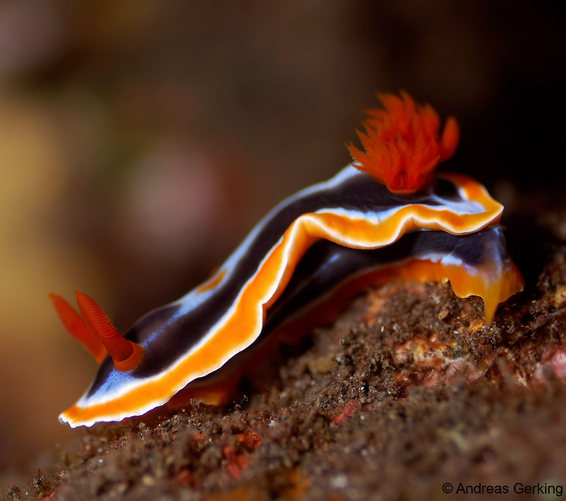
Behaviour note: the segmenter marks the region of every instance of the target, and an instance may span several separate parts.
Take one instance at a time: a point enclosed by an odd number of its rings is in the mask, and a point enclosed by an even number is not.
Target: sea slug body
[[[101,364],[94,382],[78,402],[59,416],[61,421],[75,427],[139,416],[170,401],[182,388],[194,389],[194,395],[209,403],[221,403],[226,396],[226,386],[218,374],[239,367],[272,336],[291,331],[305,318],[328,321],[354,292],[376,281],[384,270],[393,270],[408,278],[449,280],[457,296],[479,295],[484,299],[486,320],[491,321],[498,304],[523,288],[522,277],[506,253],[503,234],[499,222],[503,207],[489,196],[484,187],[467,176],[453,174],[433,175],[436,164],[454,154],[460,133],[454,119],[449,119],[440,137],[440,121],[431,107],[416,105],[406,93],[399,97],[391,95],[379,96],[386,108],[370,112],[365,134],[359,133],[365,153],[348,144],[355,161],[329,180],[304,189],[281,203],[263,218],[234,252],[207,281],[177,301],[154,310],[139,319],[125,336],[120,335],[94,300],[82,293],[76,293],[81,316],[57,295],[51,297],[68,330],[83,343]]]

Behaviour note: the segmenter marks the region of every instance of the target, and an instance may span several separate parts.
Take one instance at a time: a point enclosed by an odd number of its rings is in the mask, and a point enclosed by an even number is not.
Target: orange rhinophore
[[[408,94],[402,91],[400,98],[392,94],[377,94],[385,109],[367,110],[369,117],[364,123],[366,133],[356,131],[366,152],[359,151],[351,142],[346,145],[355,162],[353,165],[360,170],[369,174],[377,181],[386,185],[389,191],[399,194],[412,194],[432,179],[432,175],[439,162],[447,159],[454,154],[459,140],[459,128],[455,119],[451,117],[447,119],[442,136],[439,135],[440,119],[432,107],[427,104],[423,106],[416,104]]]
[[[62,297],[54,294],[48,294],[56,310],[58,315],[67,331],[84,346],[95,359],[98,364],[102,363],[108,352],[102,343],[90,333],[86,323],[77,311]]]
[[[128,340],[121,335],[98,303],[92,298],[86,294],[76,290],[77,302],[80,310],[91,335],[103,344],[118,370],[125,371],[132,370],[138,366],[143,356],[143,348],[139,345]]]

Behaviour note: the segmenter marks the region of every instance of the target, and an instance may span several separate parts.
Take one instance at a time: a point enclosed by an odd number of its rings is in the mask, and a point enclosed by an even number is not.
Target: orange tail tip
[[[55,308],[58,315],[67,331],[87,349],[99,364],[101,363],[108,353],[102,343],[92,336],[85,322],[78,312],[62,297],[54,294],[48,294]]]
[[[80,310],[91,334],[104,345],[108,353],[113,360],[116,368],[122,371],[127,371],[135,369],[139,364],[143,357],[143,347],[126,339],[121,335],[98,303],[92,298],[86,294],[76,290],[77,302]]]
[[[366,152],[361,151],[351,143],[346,144],[357,168],[369,174],[380,183],[385,184],[391,192],[401,194],[414,193],[429,181],[439,162],[445,160],[454,154],[459,140],[459,128],[455,118],[448,117],[441,137],[439,133],[441,123],[437,114],[431,106],[416,104],[406,92],[400,91],[401,97],[391,94],[377,94],[385,109],[375,109],[367,111],[369,118],[364,122],[365,132],[356,131]]]
[[[495,314],[498,305],[513,295],[523,290],[525,283],[521,274],[513,262],[509,261],[500,269],[489,263],[477,266],[471,274],[466,267],[451,265],[443,265],[455,294],[460,297],[467,297],[474,295],[481,297],[484,302],[484,312],[487,325],[491,323]]]

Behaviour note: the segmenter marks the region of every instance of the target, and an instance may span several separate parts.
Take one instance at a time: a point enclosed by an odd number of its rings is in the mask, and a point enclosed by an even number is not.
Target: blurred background
[[[186,2],[179,0],[72,1],[68,0],[0,0],[0,398],[0,471],[37,463],[40,453],[73,438],[77,433],[58,423],[56,415],[79,398],[97,369],[87,353],[63,331],[47,297],[51,291],[72,300],[76,288],[95,296],[124,332],[145,311],[178,298],[207,276],[214,266],[224,259],[264,213],[284,197],[309,184],[330,177],[350,160],[344,142],[354,139],[363,117],[362,110],[377,105],[375,92],[409,91],[417,101],[431,103],[443,117],[456,115],[463,133],[458,153],[443,168],[471,174],[499,193],[561,191],[564,185],[564,125],[565,7],[557,2],[514,0],[445,1],[291,0],[276,3],[257,0],[221,0],[213,2]]]

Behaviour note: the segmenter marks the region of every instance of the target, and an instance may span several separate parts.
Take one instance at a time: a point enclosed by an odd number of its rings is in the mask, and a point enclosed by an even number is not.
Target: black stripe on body
[[[390,246],[374,250],[351,249],[323,240],[317,242],[307,251],[298,265],[286,289],[269,310],[260,337],[249,347],[232,358],[224,367],[209,375],[195,381],[200,387],[230,377],[233,370],[246,363],[277,328],[283,324],[291,317],[299,318],[308,313],[313,304],[333,296],[333,290],[337,290],[353,276],[360,276],[403,263],[413,259],[429,260],[433,258],[438,261],[447,256],[461,261],[470,273],[482,266],[488,264],[494,265],[498,269],[504,270],[511,262],[505,247],[505,239],[501,226],[493,226],[473,234],[458,236],[439,231],[420,231],[407,234]]]
[[[345,179],[339,184],[294,197],[282,203],[260,224],[260,228],[239,260],[228,272],[228,276],[203,303],[183,315],[177,314],[181,307],[179,301],[154,310],[139,319],[125,337],[140,344],[148,341],[142,363],[133,371],[126,374],[116,371],[111,360],[107,358],[101,365],[96,377],[87,394],[87,398],[95,394],[104,387],[105,392],[117,387],[126,379],[141,379],[156,375],[182,358],[196,345],[225,314],[234,303],[243,286],[256,272],[260,263],[279,240],[287,228],[301,215],[326,209],[342,209],[365,213],[377,213],[398,207],[417,204],[435,207],[443,205],[443,200],[453,203],[467,202],[458,195],[456,187],[447,180],[438,180],[434,188],[425,193],[403,196],[390,193],[385,186],[374,181],[367,174],[359,173]],[[439,198],[440,192],[444,198]]]
[[[433,258],[437,261],[447,256],[460,261],[469,269],[489,263],[500,269],[506,268],[510,260],[505,247],[505,239],[501,226],[495,226],[470,235],[458,236],[438,231],[420,231],[407,234],[392,245],[374,250],[364,250],[347,248],[328,241],[317,241],[304,255],[287,287],[268,312],[260,338],[265,338],[288,318],[304,309],[308,308],[310,304],[347,280],[351,276],[364,274],[394,265],[410,259],[429,259]]]

